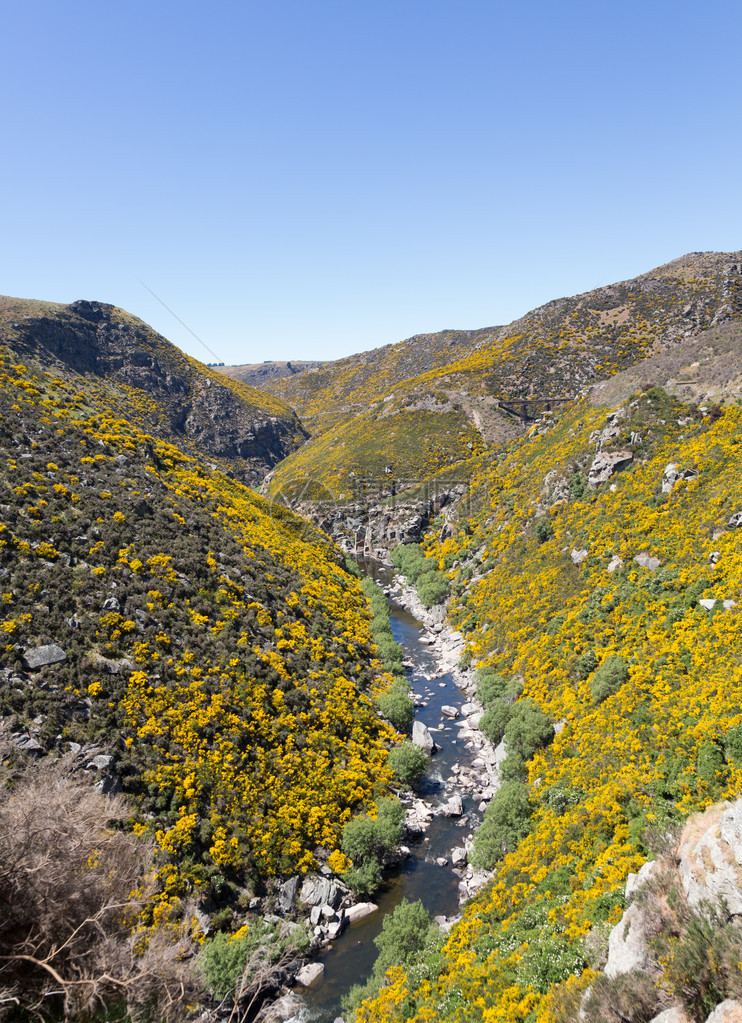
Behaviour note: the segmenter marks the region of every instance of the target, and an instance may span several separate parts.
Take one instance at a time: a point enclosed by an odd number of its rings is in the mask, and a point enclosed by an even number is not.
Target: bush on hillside
[[[494,745],[498,745],[504,737],[506,728],[512,713],[512,707],[499,700],[490,705],[483,715],[479,726],[481,731]]]
[[[418,596],[425,607],[430,608],[443,602],[449,593],[449,582],[444,574],[436,570],[430,570],[423,573],[418,577],[417,584]]]
[[[629,679],[628,667],[624,658],[617,654],[609,656],[597,670],[590,681],[590,690],[595,703],[600,703],[613,694]]]
[[[341,844],[342,852],[353,861],[353,867],[344,874],[344,879],[357,894],[368,895],[378,886],[384,861],[402,840],[404,808],[398,800],[391,798],[376,799],[377,817],[364,816],[351,819],[343,829]]]
[[[527,787],[518,781],[506,781],[501,786],[485,812],[482,825],[475,835],[472,863],[478,869],[490,869],[519,843],[530,831],[533,809],[529,803]]]

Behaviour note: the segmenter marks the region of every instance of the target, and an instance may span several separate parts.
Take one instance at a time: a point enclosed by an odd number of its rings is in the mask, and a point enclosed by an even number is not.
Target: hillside
[[[474,475],[470,502],[425,538],[425,567],[444,573],[452,593],[446,613],[467,640],[463,663],[474,667],[485,712],[481,727],[495,743],[504,739],[501,785],[474,840],[473,862],[494,871],[493,881],[471,902],[445,942],[441,964],[394,967],[379,995],[359,1009],[357,1023],[385,1020],[527,1023],[604,1023],[609,1019],[645,1023],[675,1005],[673,1019],[704,1021],[717,1002],[739,996],[739,984],[723,963],[739,961],[742,945],[735,909],[691,910],[667,889],[654,888],[655,927],[645,959],[604,977],[609,932],[623,916],[626,878],[655,856],[674,866],[675,842],[688,815],[739,795],[742,778],[742,556],[739,538],[742,516],[738,482],[742,468],[742,410],[735,400],[741,338],[738,321],[714,328],[702,342],[687,341],[681,354],[659,355],[611,380],[490,456]],[[694,353],[697,373],[690,404],[656,385],[667,382],[668,358],[680,369]],[[699,392],[714,399],[699,407]],[[639,374],[644,388],[631,390]]]
[[[116,1007],[125,991],[166,1018],[186,1019],[210,1003],[202,981],[194,989],[194,957],[207,930],[231,928],[284,956],[287,939],[262,921],[282,875],[317,869],[338,849],[344,826],[386,792],[391,777],[387,750],[399,737],[378,715],[376,700],[390,684],[377,658],[367,599],[328,538],[289,512],[259,497],[195,450],[199,435],[191,431],[180,448],[155,433],[178,433],[164,417],[178,393],[204,413],[210,407],[195,400],[212,378],[155,339],[148,348],[138,324],[116,327],[120,315],[109,307],[82,310],[98,326],[88,348],[78,347],[81,312],[65,308],[25,319],[5,330],[14,348],[0,346],[0,634],[0,816],[13,819],[16,792],[30,807],[5,834],[0,882],[0,1007],[46,1000],[43,1018],[100,1018],[101,1007]],[[53,862],[57,841],[91,873],[82,896]],[[221,388],[225,429],[237,429],[233,417],[257,414],[238,385]],[[100,848],[110,848],[110,819],[122,822],[107,873],[96,870]],[[269,957],[253,995],[256,1009],[271,977]],[[33,906],[32,893],[41,908],[19,929],[22,905]],[[122,793],[127,802],[103,804],[100,794]],[[157,412],[152,433],[141,428],[149,408]],[[55,351],[48,372],[38,363],[44,353]],[[84,950],[67,965],[66,956],[82,942]],[[114,980],[125,969],[132,989]],[[122,394],[133,416],[122,414]],[[34,358],[19,362],[24,347]]]
[[[460,467],[462,479],[470,477],[470,459],[488,446],[513,439],[546,410],[577,396],[585,387],[654,356],[670,353],[679,345],[742,313],[742,253],[693,253],[632,280],[549,303],[504,328],[427,335],[266,384],[298,410],[313,437],[270,475],[270,493],[290,502],[312,482],[335,500],[349,500],[360,477],[368,488],[387,489],[392,478],[398,491],[429,477],[435,468]]]
[[[112,413],[117,411],[149,432],[212,458],[219,465],[245,482],[258,483],[268,470],[300,444],[306,436],[295,414],[281,400],[226,377],[186,356],[137,317],[104,303],[82,301],[64,305],[0,297],[0,342],[20,360],[31,361],[63,378],[83,377],[78,387],[92,392],[94,404],[106,404]]]

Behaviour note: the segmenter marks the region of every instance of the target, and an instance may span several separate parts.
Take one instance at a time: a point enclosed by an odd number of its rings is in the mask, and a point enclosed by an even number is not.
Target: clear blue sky
[[[550,299],[633,276],[689,251],[742,249],[742,106],[739,89],[742,8],[737,1],[503,2],[493,0],[297,0],[188,2],[15,0],[3,6],[0,75],[3,104],[0,161],[0,293],[61,301],[94,298],[124,306],[204,362],[211,357],[142,285],[149,288],[228,364],[276,358],[334,358],[428,331],[501,324]]]

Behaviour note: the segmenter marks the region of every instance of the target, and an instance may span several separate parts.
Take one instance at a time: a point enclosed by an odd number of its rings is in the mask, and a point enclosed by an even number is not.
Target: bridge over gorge
[[[524,423],[531,421],[538,417],[539,412],[551,411],[553,405],[573,401],[575,396],[570,395],[566,396],[550,396],[523,398],[512,398],[496,397],[498,407],[503,411],[516,416]]]

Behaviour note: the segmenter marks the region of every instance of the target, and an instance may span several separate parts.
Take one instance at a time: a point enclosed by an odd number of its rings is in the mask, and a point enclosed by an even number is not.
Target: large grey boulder
[[[441,806],[439,811],[440,815],[450,817],[461,817],[464,812],[462,797],[458,793],[454,794]]]
[[[23,662],[26,669],[30,671],[38,670],[42,667],[59,663],[66,661],[66,653],[62,648],[55,644],[47,644],[39,647],[26,649],[23,656]]]
[[[324,974],[324,964],[316,962],[309,963],[300,969],[296,976],[296,981],[302,986],[306,988],[312,987],[320,983]]]
[[[659,569],[661,563],[659,559],[646,552],[643,552],[634,557],[634,561],[642,567],[644,567],[654,572],[658,567]]]
[[[378,911],[378,905],[370,902],[362,902],[349,907],[345,912],[345,918],[348,922],[351,925]]]
[[[435,743],[429,730],[422,722],[416,720],[413,722],[412,735],[412,742],[427,753],[432,754],[435,749]]]
[[[308,875],[304,880],[301,888],[300,897],[301,902],[307,905],[318,906],[327,905],[335,909],[342,899],[343,891],[335,882],[317,875]]]

